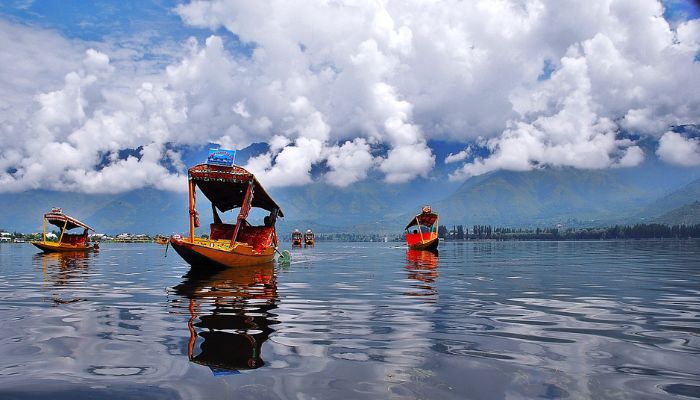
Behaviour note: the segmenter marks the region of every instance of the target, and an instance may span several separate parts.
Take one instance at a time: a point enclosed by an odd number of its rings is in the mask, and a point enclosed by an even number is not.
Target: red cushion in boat
[[[226,239],[231,240],[236,225],[231,224],[217,223],[212,223],[210,226],[210,240]]]
[[[254,250],[259,252],[271,244],[274,231],[274,227],[258,226],[242,226],[239,230],[236,240],[237,242],[246,243],[252,246]],[[230,240],[232,237],[236,226],[232,224],[222,224],[213,223],[211,226],[211,232],[210,236],[211,240],[226,239]]]
[[[238,235],[237,241],[240,242],[246,243],[252,246],[255,251],[259,252],[271,244],[274,227],[258,226],[247,226],[241,228]]]
[[[85,245],[87,240],[86,236],[81,234],[64,234],[61,240],[61,243],[67,244],[78,245]]]

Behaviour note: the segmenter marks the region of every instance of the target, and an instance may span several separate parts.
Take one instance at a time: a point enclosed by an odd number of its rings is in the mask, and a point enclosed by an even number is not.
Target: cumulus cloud
[[[307,184],[316,178],[341,187],[366,178],[372,169],[381,172],[389,183],[429,176],[436,158],[427,143],[432,139],[472,143],[476,140],[490,154],[474,158],[469,147],[444,159],[456,168],[450,178],[460,179],[498,169],[529,170],[547,165],[586,168],[630,167],[639,164],[646,156],[638,144],[622,131],[660,140],[658,157],[678,164],[679,154],[691,161],[696,140],[667,134],[670,125],[698,123],[700,63],[694,60],[700,49],[700,20],[666,22],[661,3],[655,0],[597,0],[576,3],[553,0],[451,1],[326,1],[262,3],[216,0],[184,2],[174,9],[186,25],[214,30],[226,29],[247,45],[251,52],[238,53],[227,50],[228,35],[213,35],[202,42],[192,38],[175,51],[168,43],[169,65],[147,64],[130,49],[63,39],[57,33],[0,21],[0,62],[0,175],[1,191],[45,187],[95,192],[128,190],[144,186],[177,188],[185,170],[175,148],[213,143],[240,149],[258,141],[268,143],[269,151],[249,160],[248,165],[265,184],[281,186]],[[141,169],[129,184],[120,181],[129,168]],[[682,154],[679,143],[691,150]]]
[[[453,154],[453,153],[448,154],[444,161],[446,165],[447,164],[448,164],[465,160],[466,159],[471,155],[472,151],[472,149],[470,145],[463,150]]]
[[[327,160],[327,164],[330,170],[325,176],[328,182],[337,186],[344,187],[366,178],[368,171],[375,163],[375,157],[372,156],[370,146],[364,138],[358,138],[352,141],[349,141],[340,146],[331,147],[328,151]]]
[[[668,131],[660,138],[657,154],[661,159],[673,164],[684,166],[695,166],[700,165],[700,138],[688,138],[676,132]]]

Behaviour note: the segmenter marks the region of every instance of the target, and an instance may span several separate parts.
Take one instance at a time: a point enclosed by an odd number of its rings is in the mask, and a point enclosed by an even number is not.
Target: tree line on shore
[[[470,231],[462,225],[454,225],[450,231],[445,225],[438,226],[438,237],[447,240],[463,240],[482,239],[505,240],[592,240],[615,239],[643,239],[666,238],[700,238],[700,224],[688,225],[641,224],[633,225],[618,225],[607,227],[585,228],[568,228],[564,229],[560,227],[540,228],[520,228],[494,227],[490,225],[474,225]]]
[[[542,228],[523,228],[495,227],[491,225],[473,225],[470,229],[464,225],[453,225],[451,230],[445,225],[438,226],[438,236],[444,240],[583,240],[646,239],[675,238],[700,238],[700,224],[687,225],[643,224],[619,225],[607,227],[569,228],[556,227]],[[316,233],[316,241],[374,242],[399,242],[405,240],[404,235],[399,233],[393,235],[368,232],[364,233]],[[42,240],[42,234],[23,234],[16,232],[10,234],[6,234],[8,239]],[[136,235],[142,241],[151,241],[159,236],[152,237],[145,235]],[[116,240],[120,238],[100,237],[100,241]],[[288,241],[288,235],[282,235],[281,239]],[[59,232],[53,232],[56,237]]]

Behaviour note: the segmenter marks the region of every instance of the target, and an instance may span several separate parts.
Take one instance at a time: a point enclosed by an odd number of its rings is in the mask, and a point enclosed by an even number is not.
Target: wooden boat
[[[304,235],[304,244],[307,246],[315,246],[315,235],[309,228]]]
[[[292,233],[291,237],[292,245],[292,246],[296,247],[300,247],[302,245],[303,237],[302,233],[299,230],[295,229]]]
[[[169,239],[169,238],[162,236],[156,236],[154,240],[156,244],[165,245],[168,243]]]
[[[430,205],[423,207],[422,212],[411,220],[407,226],[405,234],[408,247],[413,250],[436,250],[439,244],[439,240],[437,232],[438,224],[438,215],[432,212]]]
[[[252,173],[236,165],[228,166],[208,164],[199,164],[189,169],[189,237],[174,235],[170,238],[170,244],[177,253],[193,267],[236,267],[260,264],[273,261],[277,250],[278,240],[275,228],[276,217],[283,216],[281,209],[267,193]],[[196,188],[200,189],[204,196],[211,201],[214,221],[210,226],[210,233],[207,238],[195,237],[195,227],[200,226],[195,199]],[[246,219],[253,207],[269,211],[263,226],[252,226]],[[235,224],[222,223],[217,210],[224,212],[240,208]]]
[[[88,240],[88,231],[95,231],[87,225],[63,213],[60,208],[52,208],[52,210],[44,215],[43,230],[43,241],[31,241],[32,244],[45,252],[70,252],[96,250],[99,245],[90,246]],[[60,228],[60,234],[57,242],[49,241],[46,240],[46,234],[47,224],[51,224]],[[74,234],[66,232],[79,228],[83,228],[83,232]]]

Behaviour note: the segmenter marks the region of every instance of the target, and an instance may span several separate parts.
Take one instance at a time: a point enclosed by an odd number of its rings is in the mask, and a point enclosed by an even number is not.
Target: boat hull
[[[433,251],[437,250],[439,243],[439,239],[440,238],[436,237],[421,243],[408,244],[409,249],[414,250],[428,250]]]
[[[192,243],[186,239],[171,239],[170,244],[177,253],[189,264],[193,267],[202,268],[219,268],[242,267],[262,264],[272,262],[275,255],[275,249],[272,247],[265,248],[259,252],[254,251],[251,247],[239,243],[232,249],[225,249],[218,247],[212,247],[198,241]]]
[[[44,252],[84,252],[93,250],[93,247],[89,246],[79,246],[67,244],[58,243],[54,242],[48,242],[40,241],[42,242],[32,241],[31,243],[38,248]]]

